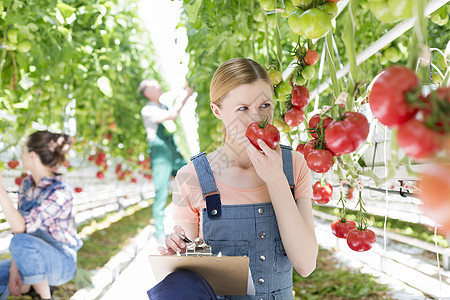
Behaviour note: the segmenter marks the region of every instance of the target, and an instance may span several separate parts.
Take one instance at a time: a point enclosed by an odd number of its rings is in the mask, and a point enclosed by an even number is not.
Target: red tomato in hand
[[[319,57],[318,53],[314,50],[311,49],[310,51],[309,49],[304,57],[304,61],[306,65],[313,65],[317,63]]]
[[[334,153],[345,154],[351,153],[361,146],[366,141],[369,131],[369,124],[366,118],[363,114],[356,112],[344,112],[344,120],[335,120],[330,123],[325,130],[325,139],[327,147]]]
[[[309,128],[309,132],[313,137],[317,139],[318,137],[318,131],[322,131],[326,128],[327,128],[329,124],[333,121],[333,119],[327,116],[324,118],[323,123],[323,128],[320,124],[321,119],[320,114],[314,114],[316,115],[312,116],[308,123]]]
[[[286,112],[285,117],[285,121],[290,127],[294,127],[299,125],[304,119],[305,118],[304,111],[303,109],[299,109],[299,108],[294,107],[292,108]]]
[[[333,188],[332,187],[329,183],[326,183],[323,187],[320,181],[318,181],[314,184],[313,189],[313,200],[320,204],[326,204],[331,200]]]
[[[332,232],[336,237],[345,239],[350,231],[356,228],[356,223],[353,221],[348,219],[344,222],[342,222],[342,219],[337,219],[339,220],[335,220],[331,225],[331,228]]]
[[[374,232],[368,229],[362,230],[356,228],[347,233],[347,243],[350,248],[355,251],[360,252],[366,251],[371,249],[373,244],[376,242],[376,236]]]
[[[291,95],[291,101],[294,106],[300,109],[302,109],[307,106],[307,105],[309,101],[309,93],[308,89],[304,86],[300,85],[296,85],[292,90]]]
[[[262,150],[256,141],[259,139],[263,140],[270,148],[275,149],[279,143],[280,139],[280,134],[277,128],[273,125],[268,123],[268,118],[259,122],[254,122],[249,125],[246,130],[245,135],[250,141],[258,150]]]
[[[16,169],[19,165],[19,161],[17,160],[12,160],[7,163],[7,164],[10,169]]]
[[[419,159],[426,158],[431,156],[441,149],[441,139],[439,134],[431,130],[427,127],[421,122],[415,119],[413,119],[399,126],[397,134],[397,141],[399,145],[405,152],[408,156]]]
[[[406,99],[406,92],[417,89],[419,85],[419,80],[415,73],[408,68],[400,66],[394,66],[386,69],[378,78],[375,82],[369,95],[369,102],[371,110],[375,117],[383,124],[392,127],[397,126],[406,122],[410,119],[414,117],[418,110],[410,105]]]
[[[307,155],[306,160],[308,167],[313,171],[317,173],[324,173],[328,171],[334,164],[334,157],[332,153],[330,151],[326,150],[318,149],[314,149]]]

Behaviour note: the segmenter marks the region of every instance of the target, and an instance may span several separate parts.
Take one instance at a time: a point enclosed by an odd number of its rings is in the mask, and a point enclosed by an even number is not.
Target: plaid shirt
[[[25,220],[26,232],[31,234],[39,229],[47,233],[57,241],[67,244],[72,247],[77,247],[80,242],[77,237],[72,215],[73,197],[73,191],[66,183],[62,182],[62,176],[58,175],[53,177],[45,177],[36,185],[34,180],[30,174],[23,179],[18,191],[18,207],[19,211]]]

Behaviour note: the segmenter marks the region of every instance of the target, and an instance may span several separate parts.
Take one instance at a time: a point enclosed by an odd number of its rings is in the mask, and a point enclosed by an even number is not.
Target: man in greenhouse
[[[173,136],[176,127],[173,121],[179,116],[181,110],[193,93],[193,89],[187,84],[185,88],[185,93],[181,95],[173,92],[163,93],[161,86],[155,79],[144,79],[139,86],[139,92],[149,101],[141,110],[144,125],[146,129],[150,155],[152,172],[155,189],[155,201],[153,205],[153,215],[156,229],[155,236],[158,243],[163,243],[165,238],[164,227],[164,209],[168,199],[168,193],[170,177],[175,176],[177,172],[186,162],[180,153],[175,143]],[[169,103],[163,100],[171,100],[170,103],[177,102],[174,106],[169,109],[162,102]],[[181,101],[175,101],[181,99]]]

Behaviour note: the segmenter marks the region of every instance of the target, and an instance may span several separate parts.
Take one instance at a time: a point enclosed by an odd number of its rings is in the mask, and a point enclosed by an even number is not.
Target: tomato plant
[[[332,232],[336,237],[345,239],[350,231],[356,228],[356,223],[353,221],[348,219],[342,220],[343,219],[338,219],[334,221],[333,221],[331,225],[331,228]]]
[[[357,149],[366,141],[369,131],[369,124],[365,116],[357,112],[345,112],[342,117],[342,120],[335,120],[330,123],[325,130],[325,139],[327,147],[333,152],[342,154],[351,153]]]
[[[322,122],[322,119],[320,115],[321,114],[316,114],[311,117],[311,118],[308,123],[309,128],[308,130],[311,135],[312,136],[317,139],[318,138],[318,134],[323,135],[323,132],[333,120],[333,119],[327,116],[326,115]]]
[[[266,118],[259,122],[254,122],[249,125],[246,130],[245,135],[250,141],[258,150],[262,150],[256,141],[259,139],[263,140],[270,148],[274,149],[279,143],[280,139],[280,135],[278,129],[273,125],[268,123],[268,118]]]

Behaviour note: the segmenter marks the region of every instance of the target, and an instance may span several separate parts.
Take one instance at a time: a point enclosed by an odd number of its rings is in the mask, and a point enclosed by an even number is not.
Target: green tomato
[[[269,11],[274,11],[276,8],[276,4],[275,0],[261,0],[260,3],[261,6],[264,10]]]
[[[432,76],[433,83],[440,84],[441,84],[443,80],[441,76],[437,73],[433,73]]]
[[[18,50],[23,53],[28,52],[31,48],[31,43],[27,40],[20,42],[17,47]]]
[[[296,11],[289,16],[288,20],[288,24],[292,32],[293,32],[298,35],[303,35],[300,18],[302,14],[302,12],[298,11]]]
[[[404,19],[411,18],[413,15],[413,8],[416,4],[414,2],[418,0],[388,0],[388,6],[394,18],[400,19]]]
[[[273,125],[283,132],[288,133],[286,132],[290,132],[291,129],[289,125],[283,120],[279,117],[275,117],[273,121]]]
[[[299,25],[302,30],[304,36],[309,39],[316,39],[322,37],[332,28],[331,19],[328,14],[317,8],[313,8],[306,11],[300,16],[299,21]]]
[[[445,59],[444,56],[439,53],[439,54],[436,60],[436,65],[442,70],[446,70],[447,68],[447,64]]]
[[[274,86],[277,86],[282,80],[282,75],[279,71],[274,69],[270,69],[268,72],[269,75],[271,79]]]
[[[296,10],[296,9],[291,0],[284,0],[284,6],[285,4],[284,11],[281,15],[284,18],[290,17],[288,16]]]
[[[330,18],[334,18],[337,15],[338,11],[337,4],[333,2],[326,2],[326,3],[318,7],[317,8],[323,11],[328,14]]]
[[[292,0],[293,5],[297,7],[299,7],[303,9],[307,8],[310,4],[313,1],[311,0]]]
[[[288,81],[282,81],[275,89],[275,93],[278,99],[282,101],[284,101],[286,100],[286,96],[291,93],[292,89]]]
[[[448,23],[449,17],[447,13],[443,19],[440,14],[436,14],[435,16],[434,12],[430,17],[431,21],[439,26],[442,26]]]
[[[307,80],[302,76],[296,76],[296,77],[294,81],[296,85],[301,85],[301,86],[305,85]]]
[[[266,15],[268,26],[269,28],[273,28],[276,27],[276,14],[269,14],[271,15]]]
[[[394,63],[398,62],[402,57],[401,53],[400,52],[397,48],[393,47],[389,47],[383,51],[383,55],[385,59]]]
[[[311,65],[306,65],[302,71],[301,75],[307,80],[309,80],[313,78],[315,74],[315,70],[313,66]]]
[[[18,42],[17,38],[19,31],[17,28],[13,28],[9,29],[7,33],[7,37],[10,42],[14,44]]]
[[[388,6],[387,0],[383,0],[385,1],[373,2],[368,2],[370,11],[374,14],[376,18],[382,22],[388,23],[398,21],[392,14],[391,11]]]

